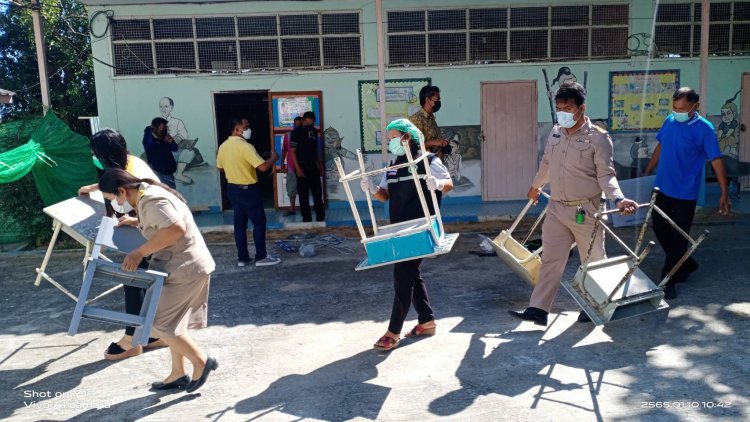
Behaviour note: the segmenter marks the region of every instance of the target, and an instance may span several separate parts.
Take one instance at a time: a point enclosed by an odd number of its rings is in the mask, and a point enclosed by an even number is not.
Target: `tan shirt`
[[[549,182],[551,193],[551,199],[557,201],[576,201],[599,197],[603,191],[608,198],[623,197],[616,176],[613,160],[613,144],[608,132],[592,124],[587,116],[585,124],[573,133],[569,133],[558,125],[554,126],[548,138],[538,172],[532,183],[532,187],[540,188]]]
[[[139,220],[139,228],[146,239],[151,239],[159,230],[167,228],[181,221],[185,224],[186,233],[173,245],[154,253],[150,261],[150,269],[167,273],[170,280],[185,279],[190,280],[210,274],[215,270],[215,263],[211,255],[187,205],[171,193],[160,187],[143,183],[139,192],[139,199],[136,207]]]
[[[436,122],[434,114],[429,114],[423,108],[408,118],[423,134],[425,138],[425,142],[441,138],[441,132]]]

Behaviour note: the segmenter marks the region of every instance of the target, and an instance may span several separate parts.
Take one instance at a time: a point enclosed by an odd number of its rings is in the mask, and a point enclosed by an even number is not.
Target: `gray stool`
[[[102,246],[121,251],[127,253],[135,249],[145,241],[138,230],[131,227],[115,227],[116,221],[108,217],[104,217],[100,226],[92,253],[85,272],[81,288],[69,328],[68,335],[74,336],[78,331],[81,319],[84,318],[116,324],[136,327],[132,345],[147,345],[165,278],[167,274],[155,271],[139,269],[135,272],[125,272],[120,269],[121,264],[113,262],[105,257],[99,257]],[[133,315],[123,312],[114,311],[87,304],[87,299],[95,279],[103,281],[146,289],[144,301],[139,315]]]

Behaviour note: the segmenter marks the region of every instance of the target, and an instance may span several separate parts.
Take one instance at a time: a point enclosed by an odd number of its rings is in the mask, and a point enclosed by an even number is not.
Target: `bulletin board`
[[[273,126],[275,131],[291,130],[293,126],[294,117],[301,116],[308,111],[313,111],[316,116],[315,126],[320,126],[320,103],[321,99],[319,95],[312,94],[310,95],[299,95],[291,96],[272,94],[272,106]]]
[[[381,152],[382,139],[381,128],[379,85],[377,80],[359,80],[359,99],[362,147],[362,152]],[[406,79],[386,80],[386,118],[388,122],[401,118],[406,118],[420,110],[419,92],[422,87],[431,83],[431,77],[421,79]]]
[[[609,108],[610,132],[627,132],[656,131],[660,129],[665,119],[672,111],[672,95],[679,86],[679,70],[663,70],[659,71],[632,71],[610,72],[609,91],[610,97]]]
[[[273,178],[274,190],[274,204],[276,209],[289,207],[290,203],[286,193],[286,175],[281,172],[282,164],[282,145],[284,135],[292,131],[294,118],[302,115],[308,111],[314,111],[316,118],[314,125],[319,134],[322,133],[323,118],[322,91],[297,91],[293,92],[268,92],[269,115],[272,131],[271,144],[280,157],[274,164],[275,174]],[[326,206],[328,202],[325,179],[323,182],[323,200]]]

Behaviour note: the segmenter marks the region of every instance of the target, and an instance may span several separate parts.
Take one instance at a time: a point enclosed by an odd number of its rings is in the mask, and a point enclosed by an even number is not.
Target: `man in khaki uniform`
[[[614,200],[618,208],[627,214],[635,212],[637,203],[624,198],[617,181],[613,164],[613,147],[611,139],[606,131],[594,125],[585,114],[585,90],[579,83],[571,82],[562,85],[555,96],[558,124],[554,126],[549,136],[539,170],[528,193],[528,198],[537,202],[540,188],[550,183],[551,200],[543,226],[542,233],[543,254],[539,280],[533,291],[529,307],[521,312],[509,311],[513,316],[533,322],[538,325],[546,325],[549,311],[559,288],[571,247],[576,241],[581,259],[585,257],[593,233],[596,213],[603,193],[610,199]],[[591,252],[591,261],[601,260],[605,257],[604,242],[604,231],[600,228]],[[582,312],[578,321],[584,321],[588,318]]]

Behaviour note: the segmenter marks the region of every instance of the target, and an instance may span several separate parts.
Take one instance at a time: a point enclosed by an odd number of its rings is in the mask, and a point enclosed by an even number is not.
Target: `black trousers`
[[[653,213],[653,229],[659,243],[664,251],[666,256],[661,276],[662,280],[668,274],[686,252],[688,248],[688,241],[678,232],[658,213]],[[671,197],[659,192],[655,204],[685,232],[689,234],[695,214],[696,200],[684,200]],[[669,283],[675,283],[683,281],[689,273],[688,269],[698,264],[691,257],[671,279]]]
[[[434,320],[434,316],[433,311],[430,305],[427,290],[424,282],[420,276],[420,265],[423,259],[417,259],[394,264],[394,284],[395,294],[391,316],[388,330],[393,333],[400,334],[411,304],[413,304],[418,316],[419,325]]]
[[[325,221],[325,209],[322,196],[322,186],[320,177],[320,173],[316,166],[311,168],[303,168],[305,177],[297,177],[297,186],[299,197],[301,214],[304,222],[311,222],[312,220],[309,202],[309,195],[312,194],[316,217],[316,221]]]

